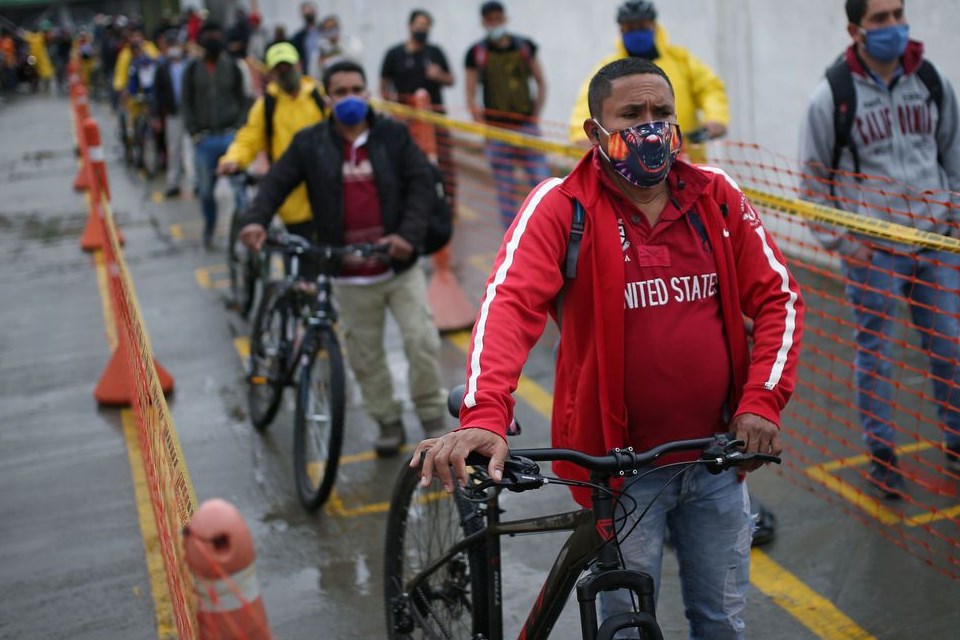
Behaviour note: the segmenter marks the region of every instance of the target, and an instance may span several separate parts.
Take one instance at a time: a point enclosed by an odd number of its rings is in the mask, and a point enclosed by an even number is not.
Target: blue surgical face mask
[[[345,125],[350,126],[358,124],[366,117],[368,106],[366,99],[352,95],[344,98],[334,104],[333,109],[333,113],[338,122]]]
[[[890,62],[903,55],[909,40],[909,24],[899,24],[868,30],[862,30],[865,36],[865,50],[870,57],[880,62]]]
[[[643,123],[613,133],[609,132],[595,119],[594,121],[600,131],[607,135],[607,150],[599,144],[599,152],[617,173],[625,180],[638,187],[645,188],[655,187],[666,179],[673,162],[679,153],[682,144],[682,140],[678,124],[667,121],[658,121]]]
[[[625,48],[631,56],[642,56],[648,54],[653,51],[655,34],[654,29],[636,29],[622,33],[622,40]]]
[[[505,26],[501,25],[501,26],[494,27],[487,29],[487,38],[492,41],[499,40],[507,34],[507,30]]]

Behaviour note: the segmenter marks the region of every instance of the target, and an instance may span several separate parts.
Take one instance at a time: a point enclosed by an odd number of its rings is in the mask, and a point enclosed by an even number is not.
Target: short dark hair
[[[672,84],[666,74],[660,67],[648,60],[642,58],[630,56],[616,60],[602,67],[593,77],[590,82],[588,92],[588,104],[591,117],[598,118],[602,111],[603,102],[611,95],[613,81],[619,78],[633,75],[650,74],[662,77],[670,88],[672,95],[673,91]]]
[[[867,11],[869,0],[846,0],[845,7],[846,12],[849,23],[860,25]],[[904,6],[907,0],[903,0]]]
[[[481,17],[486,18],[491,13],[498,12],[505,13],[505,8],[503,4],[496,0],[489,0],[481,5],[480,11]]]
[[[205,34],[211,32],[222,32],[222,28],[219,23],[213,20],[206,20],[202,25],[199,31],[199,34]]]
[[[330,83],[332,76],[338,73],[351,72],[356,72],[360,74],[363,79],[365,86],[367,82],[366,75],[362,66],[355,62],[350,60],[342,60],[334,64],[324,70],[322,80],[324,90],[329,94]]]
[[[408,21],[408,25],[412,24],[418,17],[424,17],[433,25],[433,18],[431,14],[425,10],[418,8],[411,11]]]

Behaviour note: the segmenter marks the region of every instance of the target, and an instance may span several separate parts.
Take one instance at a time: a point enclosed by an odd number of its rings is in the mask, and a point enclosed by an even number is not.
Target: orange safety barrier
[[[835,507],[856,524],[874,529],[882,536],[953,579],[960,579],[960,473],[946,463],[945,439],[960,422],[960,378],[946,379],[938,372],[949,358],[938,358],[931,347],[951,353],[960,340],[934,328],[917,330],[924,316],[944,315],[944,306],[911,299],[910,294],[924,287],[913,273],[897,277],[903,286],[894,293],[867,287],[867,291],[883,298],[882,318],[890,338],[884,349],[870,348],[868,339],[855,340],[858,308],[846,294],[853,284],[836,254],[825,250],[810,232],[811,226],[832,224],[868,237],[898,241],[908,247],[885,254],[916,262],[918,270],[939,266],[950,278],[935,289],[953,300],[960,298],[960,280],[953,256],[960,248],[960,225],[952,222],[950,237],[915,230],[932,223],[924,208],[948,207],[956,218],[960,193],[920,193],[886,178],[861,176],[857,192],[831,200],[836,205],[875,201],[872,212],[881,223],[824,207],[819,209],[803,201],[816,179],[794,159],[772,153],[757,145],[718,141],[706,144],[709,163],[724,170],[742,188],[788,258],[790,268],[801,285],[807,309],[804,345],[796,393],[783,414],[784,465],[774,472]],[[470,281],[481,282],[489,273],[503,234],[500,211],[508,198],[515,212],[531,189],[528,175],[520,169],[530,163],[519,152],[508,171],[491,167],[488,139],[465,109],[448,109],[446,119],[424,110],[423,120],[450,130],[450,153],[458,176],[459,234],[471,238]],[[906,486],[900,499],[887,499],[872,489],[869,479],[872,462],[864,435],[863,419],[884,426],[890,434],[885,443],[895,450]],[[503,146],[544,153],[552,175],[564,175],[587,149],[568,145],[565,124],[540,122],[541,135],[526,148],[523,140]],[[858,390],[857,377],[867,374],[858,361],[878,361],[890,371],[879,376],[881,387],[890,389],[889,401],[883,393]],[[862,263],[854,266],[877,277],[894,277],[891,269]],[[466,289],[479,298],[481,289]]]
[[[440,331],[450,331],[466,329],[472,327],[476,316],[476,308],[467,298],[451,267],[450,243],[432,255],[432,271],[428,285],[428,302],[432,310],[435,324]],[[431,123],[415,120],[410,122],[410,128],[413,138],[432,162],[438,163],[438,133]],[[445,166],[441,163],[440,168],[444,175],[445,189],[450,199],[456,225],[456,181],[454,168],[450,165]],[[430,109],[430,98],[427,90],[419,89],[412,98],[413,106],[420,109]]]
[[[222,499],[210,499],[201,504],[183,531],[183,540],[186,561],[194,578],[198,605],[199,639],[204,640],[272,640],[255,568],[255,550],[249,529],[242,515],[235,506]]]

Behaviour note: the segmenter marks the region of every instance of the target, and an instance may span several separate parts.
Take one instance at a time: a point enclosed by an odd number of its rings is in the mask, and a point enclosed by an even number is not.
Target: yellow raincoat
[[[53,77],[54,73],[54,69],[48,54],[45,34],[42,32],[37,32],[25,31],[22,36],[27,43],[31,54],[36,60],[36,68],[39,80],[44,81]]]
[[[698,128],[702,122],[716,122],[729,125],[729,105],[723,81],[705,64],[682,47],[669,44],[666,30],[657,23],[655,37],[655,44],[660,57],[652,61],[663,69],[673,85],[678,121],[682,132],[689,132]],[[619,38],[616,44],[617,51],[600,62],[590,74],[582,85],[570,117],[569,128],[569,140],[574,143],[587,140],[583,130],[583,121],[590,118],[588,103],[588,90],[590,81],[597,71],[606,64],[629,56],[622,42]]]
[[[321,122],[325,117],[311,94],[316,87],[323,96],[322,87],[312,78],[304,76],[301,80],[301,88],[296,98],[281,90],[275,82],[270,82],[265,91],[277,99],[273,115],[273,132],[271,152],[274,161],[280,157],[290,144],[295,134],[302,129]],[[247,121],[237,133],[232,143],[220,162],[232,161],[245,168],[250,165],[261,151],[266,151],[266,127],[264,97],[259,97],[251,108]],[[287,198],[277,212],[284,224],[304,223],[313,219],[305,184],[300,184]]]
[[[129,79],[129,71],[132,60],[132,53],[129,45],[124,45],[118,54],[113,81],[113,89],[119,93],[127,90]],[[144,41],[143,46],[143,51],[151,58],[155,58],[159,57],[159,52],[155,45],[149,41]]]

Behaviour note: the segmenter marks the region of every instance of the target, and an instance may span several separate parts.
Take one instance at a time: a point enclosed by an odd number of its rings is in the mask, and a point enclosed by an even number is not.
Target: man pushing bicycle
[[[474,451],[490,457],[489,474],[499,479],[508,450],[504,435],[514,413],[512,395],[528,353],[538,339],[548,315],[561,322],[552,422],[553,445],[600,456],[613,448],[649,449],[665,442],[728,432],[745,442],[745,452],[780,454],[779,415],[794,390],[803,314],[800,292],[780,252],[747,199],[729,176],[712,167],[695,167],[676,159],[682,145],[671,84],[661,68],[642,58],[622,58],[599,69],[589,86],[590,115],[582,127],[594,146],[566,178],[546,180],[530,193],[507,233],[486,287],[471,343],[460,429],[420,443],[413,457],[427,483],[435,472],[448,490],[466,481],[465,456]],[[691,639],[743,638],[742,612],[749,575],[751,520],[746,484],[734,469],[713,476],[697,464],[670,482],[676,471],[663,468],[618,487],[626,497],[617,509],[617,523],[629,531],[639,517],[629,504],[654,504],[620,547],[627,568],[650,573],[658,587],[664,540],[668,528],[677,552]],[[618,591],[603,596],[604,617],[630,609],[629,597]],[[586,472],[570,463],[556,462],[553,471],[569,479],[588,480]],[[588,506],[589,490],[577,488],[573,497]],[[752,349],[744,325],[744,315],[753,321]],[[682,456],[666,456],[664,463],[685,460]]]

